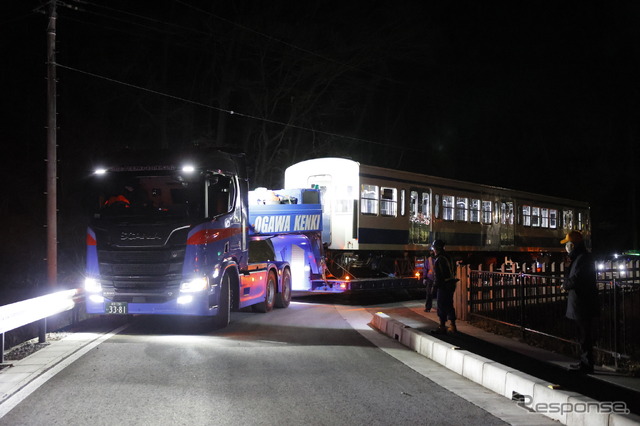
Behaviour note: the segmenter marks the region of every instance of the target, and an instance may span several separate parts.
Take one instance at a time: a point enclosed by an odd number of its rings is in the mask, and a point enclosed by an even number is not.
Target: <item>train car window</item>
[[[435,195],[434,206],[434,216],[437,220],[440,216],[440,195],[438,194]]]
[[[369,185],[363,184],[361,187],[361,213],[364,215],[378,215],[378,186],[374,185]]]
[[[429,192],[423,192],[419,195],[418,191],[412,190],[410,193],[410,221],[427,225],[429,225],[431,221],[430,194]]]
[[[396,217],[397,215],[397,188],[381,187],[380,190],[380,212],[381,216]]]
[[[353,198],[354,200],[353,194],[354,190],[353,186],[348,185],[344,188],[336,188],[335,196],[334,213],[342,213],[351,214],[353,210]]]
[[[558,221],[558,210],[554,209],[550,209],[549,212],[549,226],[552,230],[557,228]]]
[[[485,224],[491,224],[492,220],[492,202],[490,201],[484,201],[483,199],[482,204],[482,223]]]
[[[411,191],[410,194],[409,210],[409,214],[411,218],[416,218],[418,215],[419,205],[420,205],[418,197],[418,192],[416,191]]]
[[[498,202],[495,202],[494,208],[495,206],[494,213],[494,220],[495,224],[498,224],[500,221],[500,211]]]
[[[501,224],[506,225],[506,224],[513,225],[514,223],[514,209],[513,202],[509,201],[505,202],[504,201],[501,203],[500,212]]]
[[[465,222],[468,221],[469,208],[469,199],[465,197],[456,197],[456,204],[455,217],[456,221],[461,221]]]
[[[522,222],[524,226],[531,226],[531,207],[527,205],[523,205],[522,208]]]
[[[540,226],[543,228],[549,228],[549,209],[545,208],[541,208],[540,213]]]
[[[443,217],[441,217],[445,220],[454,220],[454,197],[449,195],[443,195],[442,197]]]
[[[406,202],[405,200],[406,192],[403,188],[400,192],[400,215],[404,217],[406,215],[405,206]]]
[[[332,175],[314,175],[307,177],[307,187],[311,188],[315,188],[320,190],[320,196],[322,207],[323,213],[328,214],[331,212],[332,206],[332,197],[328,196],[330,193],[328,189],[332,186]]]
[[[514,203],[512,202],[508,202],[506,203],[507,207],[507,223],[510,225],[514,225],[514,218],[515,214],[514,207]]]
[[[540,227],[540,208],[538,207],[532,207],[531,224],[532,227]]]
[[[422,207],[421,212],[423,217],[426,224],[430,224],[431,212],[430,197],[430,193],[428,192],[424,192],[422,193],[421,204]]]
[[[577,217],[577,224],[578,230],[583,231],[583,227],[582,212],[578,212]]]
[[[564,210],[563,213],[563,228],[569,230],[573,229],[573,211],[571,210]]]
[[[470,209],[470,222],[477,223],[481,222],[480,221],[480,200],[478,199],[473,199],[471,200]]]

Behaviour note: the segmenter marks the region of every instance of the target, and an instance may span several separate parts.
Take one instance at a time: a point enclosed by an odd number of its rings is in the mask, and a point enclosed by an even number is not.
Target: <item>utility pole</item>
[[[47,99],[48,103],[47,132],[47,157],[46,161],[47,167],[46,189],[47,199],[47,269],[48,285],[50,289],[57,287],[57,121],[56,60],[55,55],[57,10],[56,0],[51,0],[49,20],[47,31]]]

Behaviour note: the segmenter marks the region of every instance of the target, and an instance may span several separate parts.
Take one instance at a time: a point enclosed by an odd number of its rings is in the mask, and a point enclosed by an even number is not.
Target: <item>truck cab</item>
[[[305,255],[310,238],[317,241],[314,247],[319,247],[320,205],[298,205],[290,195],[271,206],[252,205],[254,216],[250,219],[249,192],[243,155],[216,150],[203,150],[189,153],[151,153],[128,157],[113,164],[97,168],[93,176],[94,184],[91,219],[87,231],[87,250],[85,287],[87,313],[109,315],[128,314],[153,314],[210,317],[217,328],[228,324],[231,310],[252,306],[256,311],[267,312],[274,307],[286,307],[290,304],[292,288],[291,253],[295,255],[297,277],[308,280],[312,277],[303,271],[310,261]],[[313,259],[320,259],[321,253],[316,250]]]

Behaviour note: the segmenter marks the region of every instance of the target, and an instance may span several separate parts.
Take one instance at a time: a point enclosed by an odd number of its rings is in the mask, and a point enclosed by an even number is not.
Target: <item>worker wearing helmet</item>
[[[571,370],[586,373],[592,373],[594,369],[593,344],[592,331],[593,321],[599,314],[598,289],[597,291],[595,265],[591,255],[587,249],[581,233],[577,231],[570,231],[560,243],[564,245],[571,261],[570,267],[562,287],[568,293],[566,317],[575,321],[578,331],[578,340],[580,347],[580,363],[570,365]]]
[[[433,332],[436,334],[444,334],[448,331],[453,333],[457,332],[456,321],[456,314],[453,302],[453,296],[457,280],[453,271],[451,262],[445,252],[445,242],[437,238],[432,244],[432,248],[435,256],[434,267],[434,283],[437,293],[437,313],[440,323],[439,327]],[[447,330],[446,323],[448,319],[451,322]]]

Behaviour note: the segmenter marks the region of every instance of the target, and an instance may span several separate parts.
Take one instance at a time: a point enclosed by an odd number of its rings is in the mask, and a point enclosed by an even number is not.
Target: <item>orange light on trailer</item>
[[[347,277],[346,275],[344,279],[348,281],[349,279],[350,281],[350,277],[348,274]]]

